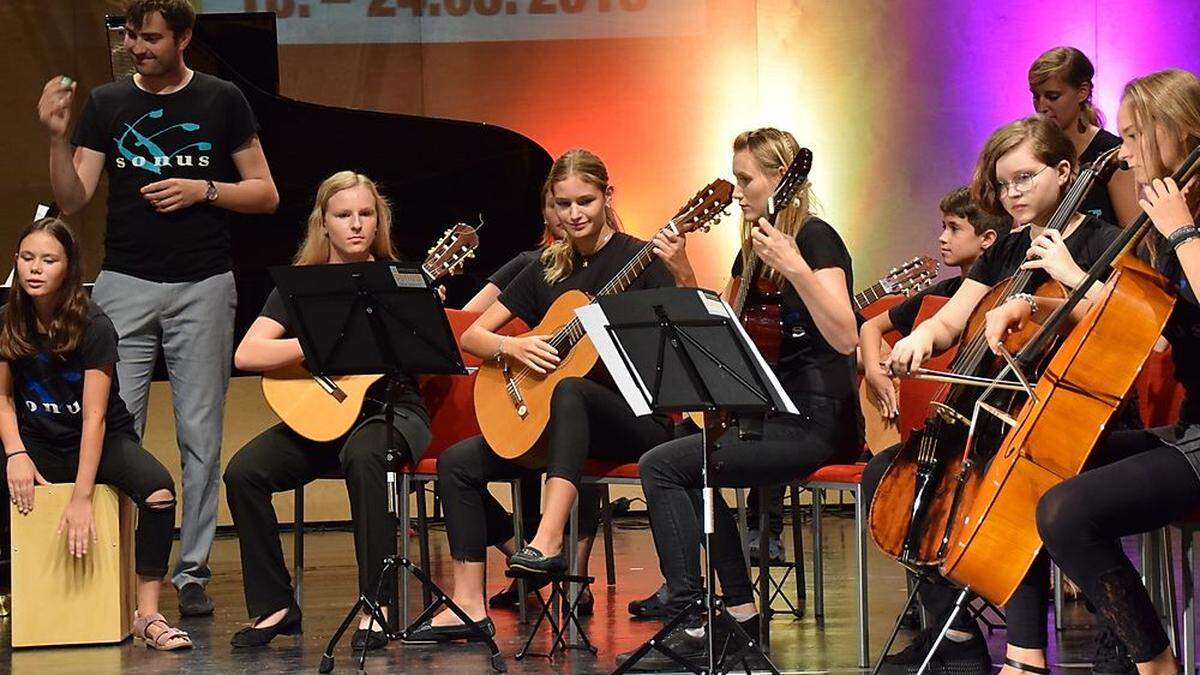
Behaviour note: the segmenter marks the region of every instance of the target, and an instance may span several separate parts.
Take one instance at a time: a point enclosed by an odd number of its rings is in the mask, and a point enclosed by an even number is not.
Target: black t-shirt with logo
[[[578,252],[574,252],[574,264],[571,275],[551,285],[545,281],[544,268],[541,264],[527,264],[502,292],[498,299],[511,313],[532,327],[541,321],[555,300],[569,290],[580,290],[592,295],[598,293],[642,248],[646,242],[624,233],[616,232],[604,246],[586,261]],[[629,286],[627,290],[640,290],[675,286],[675,280],[661,260],[655,258]]]
[[[780,299],[781,337],[779,365],[776,369],[783,387],[792,395],[798,392],[816,393],[838,399],[849,399],[855,395],[855,356],[842,354],[829,345],[794,287],[789,283],[784,283]],[[801,227],[797,237],[797,244],[802,257],[814,271],[834,267],[841,269],[845,277],[847,293],[852,294],[853,278],[851,257],[841,237],[833,227],[819,218],[811,218]],[[733,265],[734,276],[740,276],[742,265],[740,255]]]
[[[38,350],[36,354],[11,361],[12,387],[20,434],[26,442],[35,442],[65,453],[78,452],[82,429],[82,411],[84,376],[86,370],[113,366],[118,360],[117,333],[111,321],[93,301],[90,305],[83,335],[76,350],[64,357],[55,355],[48,350],[44,335],[34,335],[33,342]],[[134,422],[119,393],[119,384],[115,369],[112,374],[106,414],[106,433],[123,430],[134,434]]]
[[[992,286],[1015,274],[1025,260],[1032,241],[1029,226],[1024,227],[1002,234],[992,246],[985,250],[971,267],[967,277],[988,286]],[[1120,234],[1120,229],[1092,216],[1085,216],[1082,222],[1064,240],[1066,247],[1077,265],[1086,272],[1101,256],[1106,249]],[[1029,292],[1051,278],[1044,271],[1037,270],[1030,283]]]
[[[903,336],[909,335],[913,330],[922,302],[926,296],[952,297],[961,285],[963,280],[962,275],[940,281],[922,290],[894,306],[888,310],[888,316],[893,328]]]
[[[415,380],[411,375],[404,373],[397,379],[396,406],[397,415],[407,415],[406,411],[412,411],[428,424],[429,418]],[[259,315],[271,319],[284,327],[285,333],[283,337],[288,338],[295,337],[287,310],[278,289],[272,289]],[[363,412],[367,415],[380,414],[385,411],[386,391],[386,379],[382,378],[368,388]]]
[[[196,71],[186,86],[170,94],[152,94],[139,89],[129,77],[94,88],[84,106],[73,136],[73,144],[103,153],[109,182],[108,211],[103,268],[157,282],[184,282],[201,280],[232,269],[226,210],[203,202],[168,214],[158,213],[139,191],[145,186],[171,177],[236,183],[240,178],[231,154],[257,131],[257,122],[243,94],[230,82]]]

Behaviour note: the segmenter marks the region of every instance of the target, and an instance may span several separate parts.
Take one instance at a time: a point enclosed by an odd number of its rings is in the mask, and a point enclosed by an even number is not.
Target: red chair
[[[857,600],[859,631],[859,650],[858,667],[868,668],[869,631],[868,608],[867,546],[866,536],[867,520],[866,506],[863,502],[861,485],[865,463],[828,465],[820,468],[803,481],[803,486],[812,491],[812,533],[814,557],[813,576],[815,607],[814,614],[818,617],[824,617],[824,589],[822,535],[822,511],[824,491],[829,489],[851,491],[854,496],[855,520],[855,556],[858,585]]]
[[[1170,538],[1166,528],[1143,534],[1140,540],[1143,580],[1161,612],[1165,611],[1171,642],[1183,659],[1185,672],[1196,672],[1194,571],[1195,559],[1193,542],[1196,531],[1200,529],[1200,512],[1173,524],[1181,531],[1181,567],[1183,610],[1182,640],[1176,640],[1175,625],[1174,579]],[[1170,425],[1178,421],[1184,390],[1176,378],[1171,349],[1169,345],[1163,352],[1152,351],[1134,384],[1142,420],[1147,428]]]

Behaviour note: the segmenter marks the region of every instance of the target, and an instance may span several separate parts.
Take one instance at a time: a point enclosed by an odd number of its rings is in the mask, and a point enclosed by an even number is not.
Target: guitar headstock
[[[1105,182],[1109,181],[1114,174],[1123,164],[1117,157],[1120,147],[1119,145],[1106,151],[1097,157],[1089,166],[1098,181]]]
[[[940,262],[927,256],[920,256],[912,259],[892,269],[879,283],[888,294],[899,294],[910,296],[933,283],[939,272]]]
[[[800,148],[795,157],[787,169],[769,200],[767,211],[769,220],[773,221],[777,213],[787,207],[800,189],[807,181],[812,166],[813,154],[808,148]]]
[[[461,274],[463,266],[468,259],[472,258],[479,243],[479,239],[476,228],[460,223],[447,230],[435,245],[428,250],[428,254],[422,266],[428,276],[433,280],[449,275]]]
[[[666,227],[675,229],[676,233],[684,234],[696,230],[706,232],[726,214],[725,210],[732,202],[734,188],[731,183],[723,179],[717,179],[701,190],[679,209]]]

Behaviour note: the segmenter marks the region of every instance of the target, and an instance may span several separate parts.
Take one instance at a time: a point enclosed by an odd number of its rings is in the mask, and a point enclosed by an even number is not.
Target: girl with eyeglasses
[[[1076,175],[1075,148],[1059,126],[1045,117],[1033,116],[1004,125],[990,136],[977,160],[970,192],[976,203],[989,212],[1009,215],[1018,227],[1002,235],[972,266],[961,286],[941,309],[895,345],[886,367],[900,375],[915,371],[932,356],[958,343],[970,317],[992,287],[1023,269],[1037,270],[1030,286],[1035,288],[1049,278],[1072,290],[1087,276],[1085,272],[1118,235],[1120,230],[1093,216],[1075,213],[1061,232],[1045,228]],[[1049,559],[1041,554],[1007,606],[1008,644],[1003,674],[1046,673],[1046,657]],[[939,648],[936,661],[954,672],[991,672],[982,635],[973,620],[959,619],[950,630],[947,642]],[[919,636],[908,649],[885,658],[881,673],[915,673],[933,641],[930,635]],[[926,587],[925,605],[946,615],[931,624],[933,632],[939,630],[953,603],[954,593],[936,585]],[[887,467],[887,453],[882,453],[868,466],[863,478],[864,498],[869,504]]]

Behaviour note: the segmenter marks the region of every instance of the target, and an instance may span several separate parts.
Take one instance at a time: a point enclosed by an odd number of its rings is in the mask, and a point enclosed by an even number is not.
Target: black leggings
[[[1026,649],[1046,649],[1048,638],[1046,620],[1049,603],[1049,558],[1043,550],[1034,560],[1029,571],[1005,606],[1008,644]],[[949,615],[959,592],[950,582],[931,570],[919,594],[919,600],[938,627]],[[869,510],[879,483],[902,446],[896,445],[873,456],[864,471],[862,483],[863,499]],[[956,630],[973,631],[978,628],[966,612],[960,612],[953,626]]]
[[[703,443],[700,433],[662,444],[645,454],[639,462],[640,474],[661,571],[668,587],[668,609],[673,615],[702,595],[699,554],[702,537],[702,514],[696,497],[703,486]],[[839,434],[849,433],[841,426],[843,406],[823,398],[796,402],[803,414],[774,417],[763,425],[762,439],[741,440],[736,426],[729,428],[717,443],[709,462],[710,482],[713,487],[749,487],[785,484],[806,476],[824,464],[841,456]],[[740,605],[754,601],[734,519],[719,490],[714,490],[714,539],[710,553],[727,605]]]
[[[1127,648],[1134,662],[1147,662],[1167,648],[1170,642],[1138,574],[1121,547],[1120,537],[1157,529],[1192,513],[1200,504],[1200,480],[1188,459],[1180,451],[1163,443],[1156,435],[1145,431],[1115,431],[1093,452],[1099,465],[1054,487],[1041,498],[1037,511],[1038,529],[1048,551],[1066,575],[1078,583],[1099,614]]]
[[[578,487],[584,462],[589,457],[621,461],[635,461],[648,449],[670,438],[669,424],[654,416],[636,417],[622,397],[608,386],[582,378],[567,378],[557,385],[552,396],[548,440],[548,476],[568,480]],[[451,553],[454,560],[465,562],[485,562],[487,546],[502,543],[512,537],[511,519],[487,489],[488,482],[528,475],[528,470],[501,458],[488,447],[481,435],[451,445],[438,459],[438,488],[443,507]],[[581,532],[594,531],[596,517],[588,516],[581,528]],[[594,503],[596,497],[581,493],[581,505]]]
[[[138,507],[138,518],[135,536],[135,566],[137,575],[150,578],[162,578],[167,574],[174,527],[176,506],[173,480],[165,467],[142,447],[132,431],[114,430],[105,435],[95,482],[112,486],[129,496]],[[79,461],[78,446],[65,453],[41,443],[27,441],[24,446],[39,473],[51,483],[70,483],[76,479]],[[161,490],[171,493],[170,500],[147,503],[149,496]],[[0,466],[0,489],[7,493],[6,464]]]
[[[285,566],[272,494],[295,489],[323,476],[341,473],[345,478],[354,528],[354,538],[360,593],[371,595],[385,555],[394,555],[396,538],[393,520],[387,514],[386,452],[387,426],[380,416],[361,422],[344,437],[324,444],[302,437],[281,423],[269,428],[238,451],[230,461],[224,475],[227,499],[238,536],[243,572],[244,593],[249,616],[260,617],[285,608],[293,602],[291,578]],[[396,434],[401,452],[422,451],[425,446],[410,450],[412,424],[407,424],[405,434]],[[386,603],[392,594],[389,575],[377,600]],[[409,416],[406,422],[412,422],[419,417]],[[423,442],[429,441],[426,429]]]

